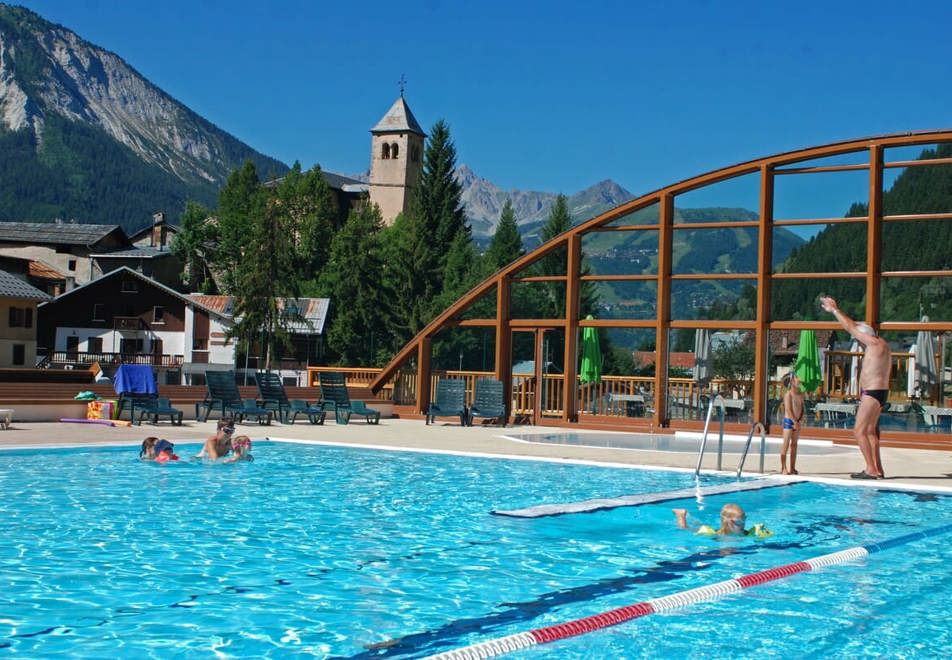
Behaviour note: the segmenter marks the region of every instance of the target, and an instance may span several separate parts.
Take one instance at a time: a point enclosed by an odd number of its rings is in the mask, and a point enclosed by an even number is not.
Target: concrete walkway
[[[342,427],[329,420],[324,426],[312,426],[304,422],[288,425],[259,426],[255,424],[241,424],[238,431],[254,438],[270,438],[393,449],[501,456],[527,459],[580,461],[610,465],[661,466],[694,470],[697,452],[684,453],[538,443],[509,439],[509,435],[552,434],[564,431],[548,427],[482,427],[462,428],[455,424],[439,423],[429,426],[418,420],[383,419],[378,426],[369,426],[359,421]],[[859,471],[863,465],[858,450],[836,446],[836,453],[801,453],[797,460],[800,478],[874,487],[897,488],[919,487],[952,491],[952,456],[947,452],[907,449],[885,448],[881,452],[888,479],[862,482],[849,479],[849,473]],[[0,434],[0,449],[110,445],[136,446],[147,436],[154,435],[178,442],[200,442],[215,430],[215,421],[205,423],[187,422],[181,428],[164,422],[155,426],[148,424],[138,427],[112,427],[84,424],[18,422]],[[716,468],[716,442],[709,442],[704,469]],[[776,474],[779,468],[779,459],[775,450],[766,457],[766,472]],[[757,469],[759,458],[754,447],[747,461],[747,470]],[[724,469],[737,468],[737,454],[725,454]],[[565,428],[564,432],[579,435],[594,433],[604,436],[605,432]]]

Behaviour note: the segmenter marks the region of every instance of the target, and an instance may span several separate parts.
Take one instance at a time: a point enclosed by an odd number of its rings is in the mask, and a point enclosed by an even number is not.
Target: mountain
[[[133,230],[146,223],[155,210],[165,210],[175,217],[188,198],[212,204],[229,173],[248,159],[253,160],[262,176],[284,174],[288,166],[260,153],[190,110],[143,77],[119,56],[87,42],[68,29],[21,7],[0,4],[0,220],[49,221],[56,217],[84,222],[114,223]]]
[[[557,197],[557,193],[525,191],[514,189],[510,191],[503,190],[487,179],[480,177],[464,163],[456,169],[456,177],[463,187],[462,198],[474,236],[481,242],[491,237],[494,232],[506,199],[511,200],[519,228],[527,247],[532,248],[539,244],[538,230],[545,222],[551,207]],[[575,223],[585,220],[633,198],[632,194],[613,181],[605,180],[568,197],[568,207]]]

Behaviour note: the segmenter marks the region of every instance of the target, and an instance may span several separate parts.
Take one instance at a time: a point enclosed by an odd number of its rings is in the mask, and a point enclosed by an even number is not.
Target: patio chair
[[[135,421],[136,408],[140,406],[154,406],[158,393],[156,379],[151,366],[145,365],[122,364],[118,367],[113,380],[114,389],[119,396],[116,417],[120,418],[124,409],[129,408],[130,412],[130,421]]]
[[[336,424],[348,424],[352,415],[364,416],[367,424],[379,424],[380,412],[374,409],[367,407],[363,401],[350,401],[344,376],[341,372],[320,372],[320,384],[322,396],[322,403],[325,410],[329,407],[334,408]]]
[[[157,398],[150,403],[140,404],[138,420],[137,424],[141,425],[144,418],[148,416],[152,418],[152,424],[158,423],[160,416],[168,415],[170,418],[170,424],[182,426],[183,415],[182,411],[172,407],[169,399],[165,398]]]
[[[255,417],[260,423],[262,419],[266,419],[267,424],[271,423],[272,412],[257,405],[254,399],[242,400],[234,375],[234,371],[209,371],[205,373],[207,390],[205,398],[195,404],[196,419],[200,421],[206,421],[213,410],[219,410],[222,418],[231,412],[240,422],[246,417]]]
[[[275,412],[279,421],[286,422],[291,408],[289,400],[279,374],[272,372],[256,372],[255,377],[261,407]]]
[[[502,382],[494,379],[483,378],[476,381],[473,405],[469,407],[467,425],[472,426],[474,417],[491,418],[496,418],[501,426],[506,427],[507,414],[504,402],[504,391]]]
[[[426,425],[434,421],[436,417],[459,417],[461,426],[468,426],[468,413],[465,403],[465,381],[458,379],[446,379],[442,378],[437,381],[436,396],[435,401],[430,403],[426,416]]]

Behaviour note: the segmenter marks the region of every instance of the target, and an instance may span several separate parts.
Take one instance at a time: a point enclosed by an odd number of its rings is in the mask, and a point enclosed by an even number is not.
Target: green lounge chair
[[[255,417],[260,424],[263,418],[270,425],[272,412],[257,405],[254,399],[243,400],[236,384],[234,371],[228,371],[209,371],[205,373],[207,390],[204,400],[195,404],[196,419],[200,421],[206,421],[212,410],[219,410],[222,417],[232,413],[240,423],[246,417]]]
[[[279,374],[270,372],[256,372],[255,377],[257,387],[259,394],[259,400],[260,406],[275,413],[279,421],[286,422],[291,409],[291,406]]]
[[[428,425],[434,421],[436,417],[459,417],[461,426],[468,426],[468,413],[465,403],[465,381],[458,379],[442,379],[437,380],[436,400],[429,405],[426,416],[426,424]]]
[[[302,414],[306,415],[311,424],[320,425],[324,423],[326,416],[326,412],[323,405],[319,403],[313,405],[309,404],[305,401],[293,398],[290,402],[289,414],[287,418],[288,423],[293,424],[297,417]]]
[[[338,372],[320,372],[320,384],[322,395],[322,403],[325,410],[330,407],[334,408],[336,424],[348,424],[352,415],[364,416],[367,424],[379,424],[380,412],[365,405],[363,401],[350,401],[343,373]]]
[[[469,407],[468,425],[472,426],[474,417],[491,418],[496,418],[501,426],[506,427],[507,413],[504,401],[504,391],[502,382],[494,379],[483,378],[476,381],[473,405]]]
[[[168,415],[170,418],[170,424],[182,426],[183,412],[180,410],[172,407],[169,399],[165,398],[157,398],[145,404],[140,403],[138,409],[138,425],[142,424],[143,418],[151,416],[153,425],[158,423],[160,416]]]

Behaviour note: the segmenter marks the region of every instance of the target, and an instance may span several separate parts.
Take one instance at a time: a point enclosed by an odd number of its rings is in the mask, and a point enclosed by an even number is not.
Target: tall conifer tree
[[[501,213],[499,222],[484,257],[487,273],[493,273],[523,255],[524,247],[517,225],[511,200],[507,199]]]
[[[254,163],[248,159],[241,168],[233,171],[219,195],[219,205],[217,213],[218,235],[218,243],[212,260],[213,268],[218,279],[219,287],[226,293],[231,294],[238,288],[239,267],[244,259],[244,254],[252,229],[252,215],[254,207],[259,203],[258,195],[261,185]]]

